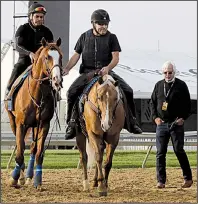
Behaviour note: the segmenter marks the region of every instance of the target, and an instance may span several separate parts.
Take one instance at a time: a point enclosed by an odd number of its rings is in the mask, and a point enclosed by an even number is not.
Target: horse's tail
[[[16,137],[16,129],[15,116],[11,113],[13,112],[8,111],[8,115],[10,120],[10,125],[13,133]]]
[[[95,162],[95,152],[91,144],[86,137],[86,150],[88,158],[87,166],[88,168],[92,168]]]

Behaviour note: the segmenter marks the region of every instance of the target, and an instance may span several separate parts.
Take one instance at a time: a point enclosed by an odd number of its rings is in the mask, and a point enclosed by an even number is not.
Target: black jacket
[[[111,62],[112,58],[112,52],[116,51],[121,52],[121,49],[116,35],[108,31],[106,35],[102,36],[95,36],[93,33],[93,29],[90,29],[82,34],[78,40],[74,49],[77,53],[82,54],[82,64],[81,64],[79,72],[82,73],[86,72],[86,69],[88,72],[95,69],[100,69],[105,66],[106,66]]]
[[[47,40],[45,41],[52,42],[53,40],[53,35],[49,28],[43,25],[38,28],[33,27],[33,25],[29,22],[30,23],[25,23],[25,24],[20,26],[17,31],[15,35],[16,41],[16,49],[19,53],[19,57],[25,57],[29,56],[30,52],[31,52],[35,53],[41,46],[41,40],[43,37]]]
[[[191,103],[190,94],[187,86],[185,82],[175,77],[175,81],[171,89],[170,88],[172,84],[169,84],[164,81],[166,80],[161,80],[157,82],[155,86],[151,97],[152,105],[152,112],[153,120],[158,117],[165,121],[166,122],[173,122],[177,117],[182,118],[185,120],[189,117],[191,109]],[[167,109],[166,111],[162,110],[162,105],[165,100],[168,104]],[[170,91],[167,98],[165,97],[164,90],[164,83],[165,85],[165,91],[167,95],[168,90],[170,89]]]

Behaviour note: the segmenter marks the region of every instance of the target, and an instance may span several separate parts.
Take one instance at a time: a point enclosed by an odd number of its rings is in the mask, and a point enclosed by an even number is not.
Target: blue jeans
[[[165,184],[166,180],[166,157],[167,149],[170,137],[172,142],[174,151],[180,164],[181,168],[183,172],[183,176],[185,180],[192,180],[192,174],[189,162],[186,154],[184,148],[184,128],[183,124],[182,126],[176,125],[170,132],[169,128],[169,124],[167,123],[162,123],[156,127],[156,146],[157,150],[156,159],[156,164],[157,178],[158,182]]]

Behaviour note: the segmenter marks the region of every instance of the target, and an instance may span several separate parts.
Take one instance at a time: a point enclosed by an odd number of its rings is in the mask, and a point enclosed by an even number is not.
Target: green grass
[[[59,169],[72,168],[76,168],[79,160],[79,151],[77,150],[46,150],[44,159],[43,168],[46,169]],[[113,168],[141,168],[142,163],[146,155],[146,151],[126,151],[117,150],[114,155],[113,162]],[[180,167],[179,163],[174,153],[175,152],[169,151],[167,154],[167,167]],[[11,154],[11,151],[3,151],[5,150],[1,151],[1,168],[4,169],[6,168],[9,158]],[[186,151],[187,155],[189,159],[191,167],[196,167],[197,165],[197,152],[195,151]],[[146,167],[155,167],[156,156],[156,152],[155,151],[151,151],[146,164]],[[26,166],[28,164],[29,156],[29,152],[27,149],[25,152],[25,162]],[[12,169],[15,165],[15,161],[14,158],[11,164]]]

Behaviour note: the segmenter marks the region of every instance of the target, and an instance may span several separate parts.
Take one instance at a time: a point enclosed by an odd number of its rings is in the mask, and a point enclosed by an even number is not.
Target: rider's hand
[[[35,54],[32,52],[31,51],[29,55],[31,59],[32,64],[34,62],[35,58]]]
[[[69,74],[69,70],[66,68],[65,67],[62,71],[62,75],[64,76]]]
[[[99,75],[104,76],[106,73],[107,75],[109,71],[108,67],[103,67],[98,73]]]
[[[163,123],[164,122],[161,118],[157,117],[155,120],[156,125],[159,125]]]

